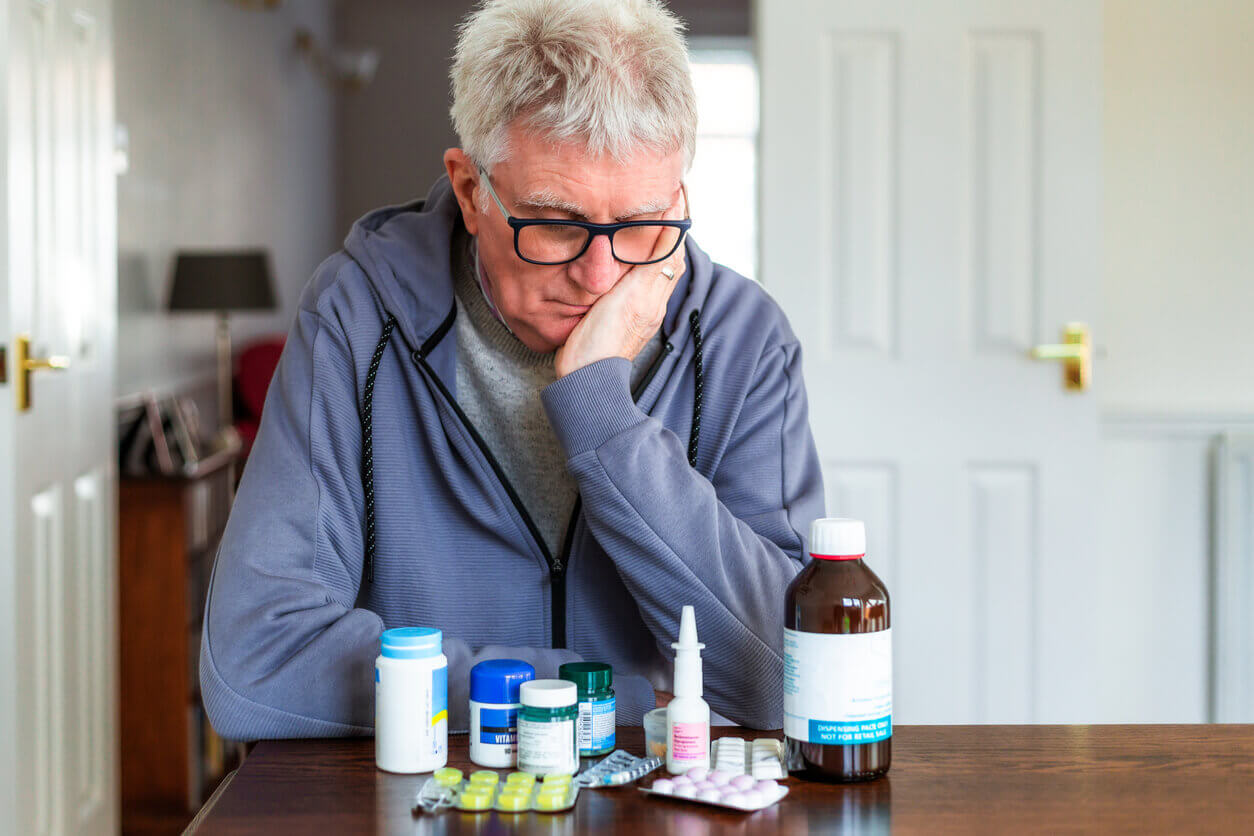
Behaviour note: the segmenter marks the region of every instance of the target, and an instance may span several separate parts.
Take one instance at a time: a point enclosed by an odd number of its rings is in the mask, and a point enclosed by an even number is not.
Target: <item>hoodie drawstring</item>
[[[373,466],[372,413],[374,383],[382,358],[396,324],[396,318],[389,314],[369,365],[365,381],[360,417],[362,428],[362,476],[365,513],[365,535],[364,568],[365,580],[372,583],[374,579],[374,560],[376,547]]]
[[[694,360],[694,396],[693,411],[687,457],[690,467],[696,467],[703,394],[703,337],[699,322],[699,309],[695,309],[690,313],[689,320],[692,331],[695,355]]]

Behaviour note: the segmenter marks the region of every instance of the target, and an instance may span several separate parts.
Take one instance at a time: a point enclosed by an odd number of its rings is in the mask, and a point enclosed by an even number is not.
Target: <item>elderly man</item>
[[[449,666],[450,729],[467,728],[468,669],[483,658],[527,659],[544,678],[572,659],[603,661],[613,665],[620,723],[636,723],[670,689],[670,653],[683,604],[694,604],[702,640],[706,699],[724,718],[761,729],[781,726],[783,592],[806,558],[802,531],[823,511],[821,476],[808,422],[798,343],[777,306],[759,287],[712,261],[690,238],[684,175],[693,155],[697,113],[680,23],[655,0],[501,0],[481,6],[462,26],[453,71],[452,117],[463,147],[445,152],[446,172],[423,201],[367,214],[307,286],[265,407],[262,423],[218,555],[206,613],[200,674],[208,717],[223,735],[238,739],[369,734],[373,725],[373,663],[384,628],[415,625],[441,627]]]

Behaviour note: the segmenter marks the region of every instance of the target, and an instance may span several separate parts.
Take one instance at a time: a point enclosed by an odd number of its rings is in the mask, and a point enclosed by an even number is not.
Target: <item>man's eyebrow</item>
[[[583,221],[587,221],[588,217],[582,207],[561,198],[551,192],[545,191],[523,196],[517,199],[516,203],[519,207],[534,210],[547,210],[563,212]],[[663,212],[670,207],[671,201],[667,199],[653,199],[615,217],[615,221],[620,222],[641,215]]]

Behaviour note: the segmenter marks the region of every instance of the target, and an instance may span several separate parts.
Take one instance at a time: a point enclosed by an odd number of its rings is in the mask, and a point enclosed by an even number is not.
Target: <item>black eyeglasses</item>
[[[540,265],[558,265],[571,262],[582,256],[596,236],[605,235],[609,238],[613,255],[620,262],[633,265],[652,264],[666,260],[675,252],[692,223],[691,219],[629,221],[611,224],[600,224],[561,219],[525,219],[512,217],[497,195],[485,170],[480,166],[479,172],[487,190],[514,232],[514,247],[518,257],[529,263]],[[655,248],[664,254],[654,256]]]

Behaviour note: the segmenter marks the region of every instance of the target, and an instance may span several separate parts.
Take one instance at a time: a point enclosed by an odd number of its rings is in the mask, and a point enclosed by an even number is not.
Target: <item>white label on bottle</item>
[[[518,770],[538,775],[557,774],[573,774],[578,768],[578,755],[576,750],[575,719],[544,722],[529,721],[519,716],[517,723],[518,745]]]
[[[615,696],[594,701],[586,700],[578,703],[578,725],[577,732],[579,752],[581,756],[588,756],[614,748],[616,741],[615,716]]]
[[[868,633],[846,634],[823,634],[784,629],[784,731],[787,736],[798,741],[833,745],[871,743],[891,737],[892,689],[891,629]]]

